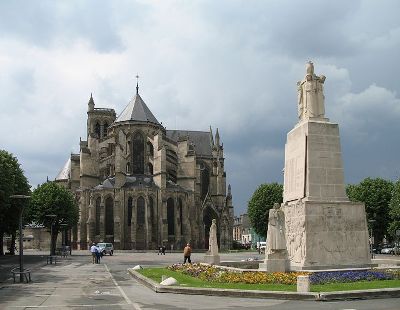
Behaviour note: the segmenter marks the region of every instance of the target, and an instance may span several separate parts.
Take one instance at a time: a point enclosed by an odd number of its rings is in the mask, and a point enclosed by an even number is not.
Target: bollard
[[[308,275],[303,275],[305,276],[298,276],[297,279],[297,292],[310,292],[310,280]]]

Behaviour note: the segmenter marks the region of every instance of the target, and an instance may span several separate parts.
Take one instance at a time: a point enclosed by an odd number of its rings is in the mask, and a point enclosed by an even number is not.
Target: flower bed
[[[236,283],[259,284],[279,284],[296,285],[298,275],[309,275],[311,284],[345,283],[361,281],[390,280],[395,279],[400,279],[400,269],[380,271],[375,270],[353,271],[316,272],[315,273],[301,272],[275,272],[249,271],[244,272],[228,270],[204,264],[194,263],[196,264],[177,264],[167,267],[167,269],[175,271],[206,281],[217,283]]]
[[[377,271],[335,271],[333,272],[317,272],[310,275],[310,283],[313,284],[341,283],[355,282],[360,281],[389,280],[395,278],[390,273]]]
[[[255,271],[248,271],[244,272],[238,271],[233,271],[202,264],[195,263],[197,264],[175,264],[167,268],[170,270],[176,271],[190,276],[198,278],[205,281],[224,283],[236,283],[259,284],[282,284],[295,285],[297,282],[297,276],[302,275],[306,275],[309,273],[303,272],[286,272],[288,273],[277,272],[271,273]]]

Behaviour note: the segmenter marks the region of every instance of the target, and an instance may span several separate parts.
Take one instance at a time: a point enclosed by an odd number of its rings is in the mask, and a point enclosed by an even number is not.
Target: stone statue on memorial
[[[213,219],[210,227],[209,236],[209,249],[206,253],[204,257],[204,262],[213,265],[219,265],[220,263],[220,257],[218,253],[217,231],[216,219]]]
[[[269,216],[268,225],[267,238],[266,255],[271,254],[277,252],[286,250],[285,231],[285,227],[284,212],[280,209],[280,205],[277,203],[275,203],[273,208],[269,210]]]
[[[209,236],[209,255],[218,255],[218,249],[217,236],[217,232],[216,219],[213,219],[210,227]]]
[[[314,65],[310,60],[306,65],[306,74],[305,78],[301,81],[297,81],[298,91],[298,116],[300,121],[304,119],[313,118],[324,118],[325,113],[324,102],[323,84],[324,84],[326,77],[322,75],[320,76],[315,75],[314,70]]]
[[[267,242],[265,254],[265,258],[264,262],[259,264],[259,270],[265,270],[271,272],[284,272],[288,270],[288,264],[286,243],[285,232],[285,215],[283,211],[280,207],[280,203],[275,203],[273,208],[269,210],[268,228],[267,235]]]

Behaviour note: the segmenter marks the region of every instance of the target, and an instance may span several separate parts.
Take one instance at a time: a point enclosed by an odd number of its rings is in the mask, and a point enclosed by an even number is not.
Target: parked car
[[[373,253],[377,254],[381,254],[382,248],[382,246],[378,245],[377,245],[373,247]]]
[[[261,253],[265,253],[266,246],[266,242],[259,242],[258,249],[258,251],[261,255]]]
[[[381,254],[393,254],[395,253],[394,246],[392,245],[387,245],[383,247],[381,251]]]
[[[112,256],[113,254],[114,249],[113,248],[113,244],[111,243],[98,243],[98,247],[100,248],[102,254],[104,255],[108,254]]]

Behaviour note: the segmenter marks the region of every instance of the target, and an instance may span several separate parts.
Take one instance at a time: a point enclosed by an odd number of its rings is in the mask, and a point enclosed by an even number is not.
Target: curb
[[[252,290],[227,289],[211,288],[177,287],[179,286],[164,286],[142,275],[136,271],[128,268],[128,271],[135,280],[157,293],[165,293],[180,294],[195,295],[218,296],[229,297],[252,298],[278,299],[285,300],[304,300],[325,301],[338,300],[361,299],[395,298],[400,298],[400,288],[392,288],[348,291],[328,292],[322,292],[318,293],[314,292],[307,292],[303,293],[295,292],[268,291]]]

